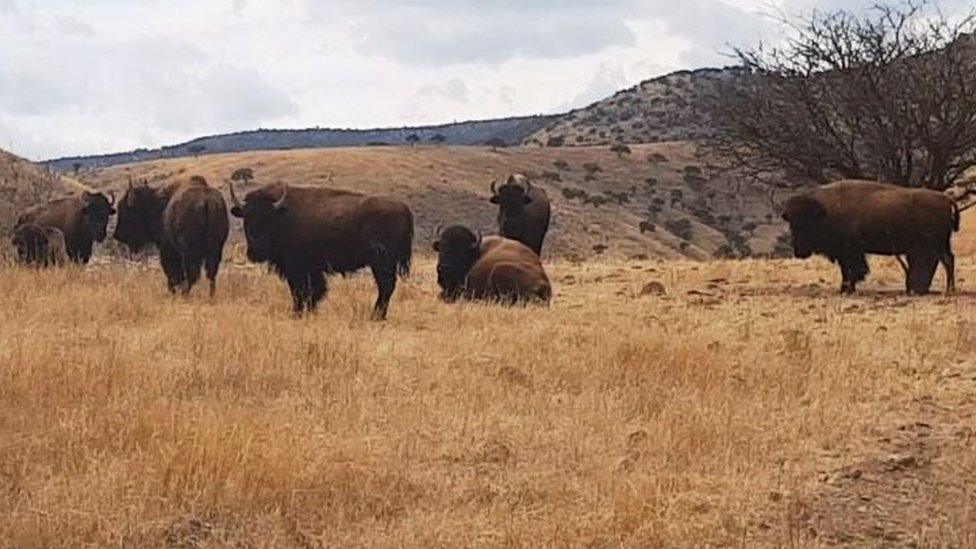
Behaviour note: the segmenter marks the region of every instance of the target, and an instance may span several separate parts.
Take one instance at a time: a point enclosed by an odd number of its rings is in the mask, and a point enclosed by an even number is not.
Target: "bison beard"
[[[959,229],[959,212],[952,200],[941,193],[924,189],[909,189],[881,183],[850,180],[823,186],[811,193],[793,197],[786,202],[783,217],[790,225],[795,255],[802,259],[818,252],[839,265],[842,276],[841,293],[852,293],[869,272],[865,254],[907,256],[906,275],[906,289],[910,295],[928,293],[938,262],[942,262],[946,271],[946,293],[953,292],[955,284],[954,256],[951,249],[951,234]]]
[[[248,193],[242,204],[234,193],[232,184],[228,181],[233,207],[230,213],[243,219],[249,259],[254,262],[267,262],[288,285],[292,296],[294,312],[299,315],[314,310],[327,293],[326,274],[347,274],[366,267],[370,268],[379,292],[371,315],[374,320],[385,319],[398,276],[408,276],[412,256],[413,216],[407,205],[395,200],[330,189],[292,186],[268,186]]]

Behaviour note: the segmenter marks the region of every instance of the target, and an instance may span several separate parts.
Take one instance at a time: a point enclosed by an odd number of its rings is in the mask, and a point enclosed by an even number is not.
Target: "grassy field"
[[[366,321],[374,293],[368,278],[333,279],[333,292],[319,315],[295,321],[283,283],[255,267],[229,265],[212,304],[200,287],[188,300],[168,297],[161,273],[152,268],[112,264],[39,273],[15,268],[0,268],[0,543],[7,546],[165,546],[374,547],[583,546],[587,547],[814,546],[840,542],[955,547],[976,545],[976,456],[973,450],[976,329],[976,263],[960,261],[961,296],[907,299],[894,261],[879,261],[862,294],[848,299],[836,295],[836,272],[824,261],[673,262],[629,261],[549,265],[557,294],[552,308],[509,309],[438,302],[431,263],[422,259],[413,277],[398,289],[386,324]],[[665,295],[640,295],[649,281],[662,284]]]

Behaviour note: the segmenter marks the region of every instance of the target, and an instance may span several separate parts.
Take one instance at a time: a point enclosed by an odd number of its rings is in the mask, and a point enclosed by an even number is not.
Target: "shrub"
[[[679,219],[675,220],[669,220],[664,223],[665,228],[670,232],[679,238],[686,241],[692,239],[692,223],[687,219]]]

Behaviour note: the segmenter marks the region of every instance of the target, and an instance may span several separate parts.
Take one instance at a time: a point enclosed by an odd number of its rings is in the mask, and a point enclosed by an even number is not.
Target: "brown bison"
[[[521,174],[512,174],[503,185],[497,187],[495,182],[490,183],[492,195],[490,202],[499,206],[498,221],[499,232],[502,236],[521,242],[533,250],[536,254],[541,255],[542,246],[549,227],[550,219],[550,201],[545,191],[539,187],[533,186],[527,177]]]
[[[450,303],[460,298],[497,301],[510,304],[521,302],[539,302],[548,303],[551,298],[551,286],[537,254],[522,243],[505,237],[493,236],[482,238],[464,226],[454,225],[439,233],[432,247],[438,254],[437,276],[442,299]]]
[[[955,286],[954,257],[951,248],[951,234],[959,229],[959,212],[954,202],[945,194],[925,189],[910,189],[882,183],[848,180],[825,185],[809,193],[792,197],[785,203],[783,217],[789,224],[795,256],[804,259],[818,252],[839,265],[842,276],[841,293],[853,293],[857,283],[863,280],[869,272],[865,254],[907,256],[906,288],[909,293],[927,294],[937,262],[941,262],[945,268],[947,279],[946,292],[952,292]]]
[[[159,250],[160,262],[167,279],[169,291],[175,293],[177,289],[186,295],[199,279],[202,267],[207,273],[210,296],[214,295],[224,245],[228,236],[229,222],[226,205],[220,192],[208,185],[204,178],[195,175],[187,182],[172,183],[159,188],[150,187],[146,181],[135,184],[130,180],[128,189],[119,204],[118,220],[114,235],[115,239],[125,244],[133,251],[138,251],[149,243],[155,244]]]
[[[234,195],[233,185],[228,182],[233,203],[232,214],[243,219],[248,257],[251,262],[267,262],[290,287],[295,314],[313,311],[327,292],[326,274],[348,274],[366,267],[370,267],[378,289],[378,295],[372,315],[373,320],[385,319],[398,276],[408,276],[411,262],[414,227],[413,214],[405,204],[396,200],[335,189],[280,185],[271,185],[252,191],[245,196],[243,203]]]
[[[64,235],[58,228],[46,227],[32,223],[25,223],[15,227],[13,234],[12,242],[17,252],[18,260],[25,265],[32,265],[40,267],[63,266],[68,260]]]
[[[78,263],[87,264],[91,257],[93,242],[101,242],[105,239],[109,217],[117,212],[114,207],[114,197],[110,200],[104,194],[85,191],[80,197],[70,197],[55,199],[47,203],[29,209],[19,217],[17,224],[21,225],[31,223],[45,227],[57,228],[61,231],[65,241],[67,254],[70,260]]]

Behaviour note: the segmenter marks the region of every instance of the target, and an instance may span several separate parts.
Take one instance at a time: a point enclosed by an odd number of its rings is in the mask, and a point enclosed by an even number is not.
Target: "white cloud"
[[[163,145],[207,134],[265,127],[377,127],[552,112],[604,97],[621,88],[672,70],[727,63],[721,52],[727,43],[751,43],[773,26],[760,12],[769,0],[309,0],[91,0],[0,0],[0,143],[33,158],[106,152]],[[784,9],[802,9],[815,0],[778,0]],[[840,0],[820,0],[817,5],[837,4]],[[961,6],[964,0],[943,0]]]

